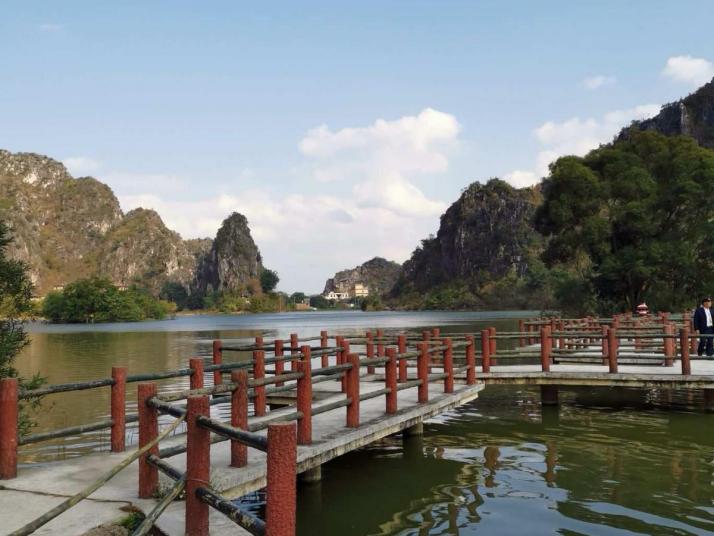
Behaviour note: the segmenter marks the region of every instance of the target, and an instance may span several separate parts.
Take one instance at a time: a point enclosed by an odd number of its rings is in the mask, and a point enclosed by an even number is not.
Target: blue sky
[[[126,211],[139,205],[157,209],[168,225],[186,237],[213,236],[222,219],[235,209],[246,214],[267,265],[280,273],[282,290],[320,291],[327,276],[379,254],[402,262],[424,237],[438,229],[438,216],[469,183],[499,175],[520,186],[537,182],[551,159],[561,154],[587,152],[634,118],[650,116],[662,104],[685,95],[714,75],[713,4],[705,1],[491,2],[236,2],[67,2],[4,2],[0,28],[0,148],[46,154],[65,162],[75,176],[93,175],[111,185]]]

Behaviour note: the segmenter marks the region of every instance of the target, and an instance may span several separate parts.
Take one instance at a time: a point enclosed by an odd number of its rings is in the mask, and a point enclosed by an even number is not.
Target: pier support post
[[[233,390],[231,396],[231,425],[244,430],[248,430],[248,374],[246,370],[235,370],[231,372],[231,380],[236,386]],[[246,445],[236,440],[231,440],[231,461],[230,465],[233,467],[244,467],[247,463],[248,454]]]
[[[296,459],[297,455],[296,440],[296,428],[294,423],[277,423],[268,425],[267,477],[266,536],[294,536],[296,529]]]
[[[389,359],[385,365],[385,388],[390,390],[386,395],[386,408],[385,410],[387,414],[394,414],[397,410],[397,374],[396,351],[395,347],[389,347],[386,351],[388,359]]]
[[[404,429],[402,433],[404,437],[423,436],[424,432],[423,422],[419,421],[413,425],[408,427]]]
[[[398,371],[399,376],[398,381],[401,383],[408,381],[407,358],[403,358],[398,360]],[[407,340],[405,334],[399,334],[397,341],[397,350],[399,355],[406,353],[407,349]]]
[[[298,420],[297,433],[297,443],[303,445],[309,445],[312,441],[312,423],[311,419],[312,393],[311,360],[311,347],[308,345],[304,345],[301,350],[303,357],[298,363],[298,372],[302,372],[303,376],[297,380],[297,410],[302,413],[302,417]]]
[[[203,359],[199,357],[189,358],[189,367],[192,372],[190,376],[190,390],[201,389],[204,387],[204,366]]]
[[[299,478],[300,482],[307,484],[312,484],[320,482],[322,480],[322,476],[321,465],[319,465],[304,472],[299,474]]]
[[[17,378],[4,378],[0,380],[0,479],[11,479],[17,477],[18,420],[19,407],[18,402],[18,382]]]
[[[714,411],[714,389],[705,389],[703,393],[705,409],[709,410]]]
[[[210,411],[208,396],[189,396],[187,402],[187,417],[186,484],[185,529],[187,535],[196,536],[209,536],[209,505],[200,500],[196,493],[197,488],[210,485],[210,431],[199,425],[197,420],[199,416],[210,417]]]
[[[125,449],[126,425],[125,413],[126,399],[126,381],[127,371],[126,367],[112,367],[112,378],[114,382],[111,387],[111,416],[112,420],[111,435],[111,452],[123,452]]]
[[[557,406],[559,403],[559,390],[557,385],[540,385],[541,397],[541,404],[544,406]]]
[[[147,401],[157,394],[157,384],[153,382],[150,383],[139,383],[137,387],[138,396],[137,401],[139,420],[139,448],[143,447],[155,439],[158,435],[158,411],[149,405]],[[146,499],[150,498],[154,495],[158,488],[158,469],[146,461],[149,455],[158,455],[159,451],[158,445],[156,445],[143,455],[142,455],[139,461],[139,498]]]
[[[346,407],[346,427],[353,428],[358,428],[360,424],[360,387],[359,383],[360,369],[359,357],[355,354],[347,354],[347,361],[352,367],[347,371],[345,376],[346,380],[346,396],[352,400]]]
[[[254,414],[257,416],[262,416],[266,414],[266,394],[264,385],[254,385]],[[263,379],[265,376],[265,354],[264,350],[254,350],[253,355],[253,375],[256,382]]]
[[[214,340],[212,346],[212,359],[214,365],[220,365],[223,363],[222,346],[222,340]],[[219,385],[223,383],[223,374],[221,370],[216,370],[213,372],[214,378],[214,385]]]

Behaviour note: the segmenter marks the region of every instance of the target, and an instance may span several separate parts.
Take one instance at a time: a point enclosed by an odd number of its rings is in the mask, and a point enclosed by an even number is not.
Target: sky
[[[279,290],[316,293],[334,272],[380,256],[403,263],[424,238],[438,231],[439,217],[470,183],[500,177],[519,187],[538,183],[552,160],[563,154],[582,154],[608,141],[629,122],[656,114],[662,104],[681,98],[714,77],[713,1],[441,1],[343,2],[34,1],[4,0],[0,20],[0,149],[45,154],[63,162],[75,177],[92,175],[111,186],[125,211],[140,207],[156,209],[168,226],[186,238],[214,236],[223,219],[235,210],[246,215],[266,266],[280,273]]]

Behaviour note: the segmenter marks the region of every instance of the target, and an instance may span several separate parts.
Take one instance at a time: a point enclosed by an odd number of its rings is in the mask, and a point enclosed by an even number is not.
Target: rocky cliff
[[[203,259],[199,267],[197,281],[199,291],[203,293],[227,291],[247,295],[260,294],[260,274],[262,270],[262,260],[259,250],[251,236],[247,219],[242,214],[234,213],[223,221],[209,252]]]
[[[38,296],[80,278],[95,275],[106,276],[118,285],[127,286],[134,284],[147,288],[156,295],[167,282],[179,283],[188,293],[210,290],[254,291],[261,266],[260,255],[250,235],[247,222],[243,216],[234,214],[225,221],[215,241],[208,239],[183,240],[179,234],[168,229],[155,211],[139,208],[123,214],[117,199],[108,186],[91,177],[74,179],[61,163],[45,156],[29,153],[11,153],[0,149],[0,218],[8,222],[14,238],[10,252],[12,257],[27,262]]]
[[[646,120],[635,122],[629,127],[624,129],[617,138],[626,138],[630,129],[653,130],[669,136],[674,135],[684,135],[692,137],[702,146],[714,149],[714,79],[695,92],[680,100],[663,106],[659,114],[652,118]]]
[[[382,295],[390,292],[400,274],[401,266],[397,263],[380,257],[376,257],[352,269],[343,270],[338,272],[331,278],[326,281],[324,293],[332,291],[341,292],[350,292],[356,283],[361,283],[367,286],[371,295]]]
[[[410,294],[421,294],[446,285],[463,285],[476,298],[488,287],[508,279],[515,280],[523,279],[529,269],[529,262],[536,257],[542,246],[540,235],[533,228],[532,219],[536,208],[541,201],[539,187],[516,189],[500,179],[491,179],[487,184],[472,183],[442,216],[437,235],[424,240],[405,263],[392,294],[396,298]]]

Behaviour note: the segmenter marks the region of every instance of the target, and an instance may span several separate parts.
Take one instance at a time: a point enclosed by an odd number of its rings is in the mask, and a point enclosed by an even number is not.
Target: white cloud
[[[587,77],[583,79],[581,83],[583,87],[591,91],[599,89],[603,87],[614,85],[618,80],[613,76],[596,75],[596,76]]]
[[[582,119],[577,116],[561,122],[548,121],[534,130],[534,135],[541,147],[536,157],[535,165],[533,170],[516,170],[505,175],[506,180],[515,186],[521,187],[534,184],[548,174],[548,165],[562,155],[573,155],[582,156],[604,143],[610,142],[619,131],[633,121],[645,119],[656,115],[660,109],[659,105],[649,104],[622,110],[616,110],[605,114],[600,118],[592,118]]]
[[[299,144],[300,151],[315,162],[313,176],[320,182],[346,181],[352,183],[352,190],[360,206],[386,209],[400,215],[439,214],[446,207],[442,202],[428,199],[413,182],[414,177],[420,175],[442,173],[448,169],[450,152],[456,147],[460,126],[454,116],[427,107],[416,116],[408,116],[392,121],[381,119],[366,127],[345,128],[334,131],[325,125],[309,130]]]
[[[66,157],[62,162],[72,175],[77,176],[82,176],[89,175],[97,171],[101,168],[101,163],[94,159],[82,156]]]
[[[37,26],[39,30],[50,33],[53,32],[59,32],[63,30],[64,26],[60,24],[52,23],[42,23]]]
[[[662,75],[674,81],[684,83],[694,87],[700,86],[710,81],[714,78],[714,63],[702,58],[697,58],[688,55],[684,56],[675,56],[668,59],[665,66],[662,71]]]

